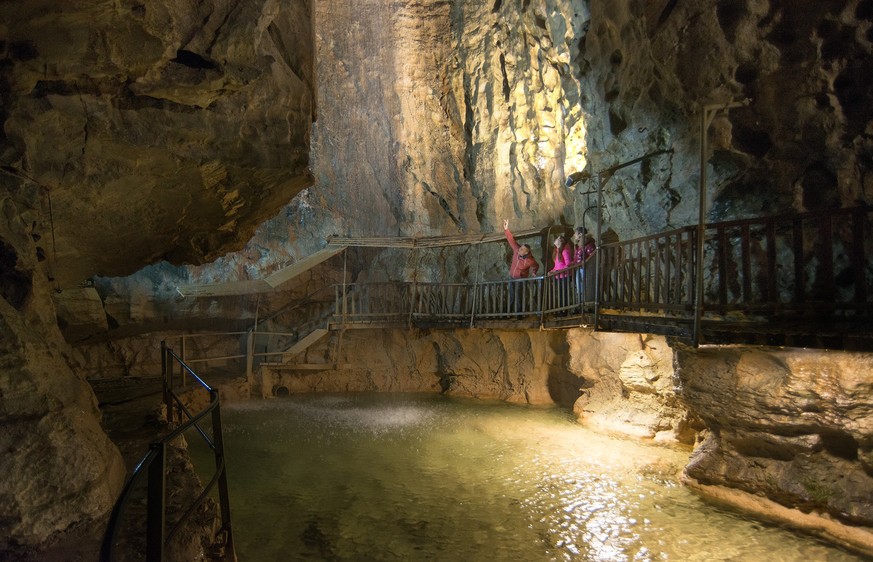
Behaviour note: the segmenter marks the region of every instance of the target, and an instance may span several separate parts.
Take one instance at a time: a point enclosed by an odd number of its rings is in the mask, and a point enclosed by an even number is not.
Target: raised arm
[[[512,234],[509,229],[509,223],[508,219],[504,219],[504,233],[508,242],[512,248],[515,253],[519,250],[519,245]]]

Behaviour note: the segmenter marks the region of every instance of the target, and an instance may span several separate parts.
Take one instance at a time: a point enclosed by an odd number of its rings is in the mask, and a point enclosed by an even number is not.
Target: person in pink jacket
[[[558,272],[554,277],[551,286],[553,290],[552,292],[551,305],[563,309],[570,303],[569,286],[569,273],[565,270],[573,264],[573,252],[564,235],[558,235],[554,240],[555,252],[553,258],[554,266],[550,272]],[[562,310],[561,314],[566,314],[566,310]]]
[[[555,248],[554,259],[554,268],[550,271],[554,272],[562,270],[567,268],[574,263],[573,260],[573,252],[564,235],[558,235],[555,239],[554,244]],[[566,273],[557,275],[558,278],[566,278],[569,274]]]
[[[539,269],[539,265],[532,255],[530,246],[526,244],[519,245],[510,231],[508,219],[504,219],[504,233],[509,244],[514,252],[510,266],[510,277],[514,280],[525,279],[532,275],[535,277]],[[521,313],[524,307],[524,303],[520,299],[516,302],[515,295],[517,288],[521,292],[520,282],[508,282],[508,312]]]

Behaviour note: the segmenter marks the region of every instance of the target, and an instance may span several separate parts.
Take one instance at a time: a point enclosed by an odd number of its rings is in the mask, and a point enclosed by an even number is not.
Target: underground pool
[[[223,408],[236,551],[241,561],[304,560],[437,560],[494,561],[582,560],[586,561],[689,560],[845,561],[862,559],[810,537],[744,517],[702,501],[678,482],[689,453],[687,448],[658,446],[604,436],[579,426],[565,410],[469,400],[436,395],[320,394],[238,404]],[[190,438],[192,459],[205,474],[214,464],[207,451]]]

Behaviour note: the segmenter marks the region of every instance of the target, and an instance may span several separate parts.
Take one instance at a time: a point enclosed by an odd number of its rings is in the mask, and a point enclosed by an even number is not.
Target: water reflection
[[[444,398],[439,396],[316,395],[239,405],[225,410],[234,525],[240,560],[579,560],[602,561],[659,560],[858,560],[852,555],[780,529],[761,525],[706,505],[678,484],[678,474],[689,452],[606,438],[578,426],[565,411]],[[200,464],[210,467],[207,456]]]

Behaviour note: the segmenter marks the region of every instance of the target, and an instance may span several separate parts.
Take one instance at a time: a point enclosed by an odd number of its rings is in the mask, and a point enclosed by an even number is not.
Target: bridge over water
[[[335,284],[332,304],[315,318],[302,319],[292,332],[265,331],[265,323],[283,311],[274,311],[247,331],[223,334],[247,340],[242,354],[192,360],[188,362],[245,359],[247,373],[258,363],[282,368],[325,369],[328,365],[293,364],[292,359],[331,331],[339,331],[337,358],[344,330],[360,328],[444,328],[557,329],[585,327],[598,331],[649,333],[672,337],[691,345],[733,343],[873,351],[873,226],[871,205],[688,226],[630,240],[602,243],[586,264],[528,279],[436,283],[411,280]],[[331,239],[328,248],[260,280],[179,287],[182,296],[212,296],[272,291],[301,273],[355,246],[410,248],[439,248],[487,243],[505,244],[502,232],[475,237],[463,236],[422,239]],[[220,334],[183,335],[180,349],[185,359],[186,340]],[[515,233],[517,238],[543,235],[541,229]]]
[[[459,283],[427,283],[404,281],[336,285],[332,328],[411,326],[431,328],[472,327],[560,328],[586,326],[601,331],[640,332],[673,336],[694,345],[706,343],[749,343],[811,347],[873,349],[873,271],[870,260],[872,206],[859,207],[722,222],[681,228],[635,239],[601,244],[589,263],[530,279]],[[353,246],[353,239],[332,241]]]

